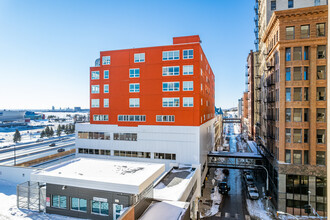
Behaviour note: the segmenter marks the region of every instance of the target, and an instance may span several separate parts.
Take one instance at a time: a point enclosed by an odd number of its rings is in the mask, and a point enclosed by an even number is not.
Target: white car
[[[259,195],[257,187],[254,186],[250,187],[248,185],[248,194],[249,198],[253,200],[257,200],[259,197]]]

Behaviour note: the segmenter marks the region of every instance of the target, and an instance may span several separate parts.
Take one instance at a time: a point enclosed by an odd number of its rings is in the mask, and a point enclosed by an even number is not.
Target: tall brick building
[[[264,75],[265,93],[265,110],[266,146],[275,158],[273,165],[278,173],[277,191],[278,209],[296,215],[305,215],[304,207],[308,202],[309,191],[311,204],[320,215],[326,216],[326,131],[327,127],[326,122],[327,99],[326,94],[327,84],[326,80],[327,58],[326,48],[327,44],[327,36],[326,31],[328,6],[316,6],[289,10],[275,11],[272,16],[265,32],[261,40],[266,47],[266,58],[265,62],[267,70]]]

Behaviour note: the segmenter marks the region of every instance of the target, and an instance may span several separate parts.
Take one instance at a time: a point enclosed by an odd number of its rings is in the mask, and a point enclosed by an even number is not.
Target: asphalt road
[[[214,216],[206,218],[205,219],[215,220],[222,219],[227,220],[231,219],[235,219],[250,220],[250,217],[246,209],[246,195],[245,188],[243,184],[240,170],[234,169],[230,169],[229,175],[227,179],[228,184],[231,188],[230,192],[226,195],[223,196],[221,204],[219,208],[219,212]],[[229,143],[231,152],[236,152],[236,135],[233,134],[233,129],[229,129],[231,136]],[[230,124],[226,126],[231,126]]]

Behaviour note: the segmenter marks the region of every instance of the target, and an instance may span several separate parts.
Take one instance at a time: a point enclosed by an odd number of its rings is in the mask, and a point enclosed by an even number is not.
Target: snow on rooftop
[[[154,188],[154,198],[164,200],[170,200],[175,201],[180,200],[181,197],[185,191],[195,173],[195,168],[189,167],[180,167],[182,168],[173,169],[168,173],[165,176]]]
[[[137,194],[141,192],[158,178],[165,170],[165,164],[146,163],[127,161],[81,158],[77,158],[70,161],[65,162],[31,174],[31,180],[41,182],[86,188],[119,192]]]

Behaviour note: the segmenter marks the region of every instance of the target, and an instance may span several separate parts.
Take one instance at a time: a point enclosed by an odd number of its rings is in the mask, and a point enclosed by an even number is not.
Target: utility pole
[[[14,149],[14,166],[16,166],[16,144],[15,142]]]

